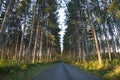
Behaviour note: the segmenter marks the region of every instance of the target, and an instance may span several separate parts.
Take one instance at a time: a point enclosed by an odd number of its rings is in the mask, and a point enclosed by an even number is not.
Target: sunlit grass
[[[103,63],[103,65],[99,65],[98,61],[95,56],[91,55],[93,56],[90,56],[88,61],[82,63],[76,62],[72,63],[75,65],[79,68],[89,72],[97,76],[102,77],[106,80],[120,80],[120,75],[119,77],[120,73],[120,54],[118,54],[117,58],[113,58],[113,59],[110,63],[108,59],[109,58],[104,58],[102,59]],[[105,55],[104,57],[106,57]]]
[[[112,80],[119,80],[120,78],[119,74],[120,76],[120,65],[115,65],[117,66],[114,66],[113,70],[112,70],[108,73],[104,75],[106,76],[103,76],[107,79]]]

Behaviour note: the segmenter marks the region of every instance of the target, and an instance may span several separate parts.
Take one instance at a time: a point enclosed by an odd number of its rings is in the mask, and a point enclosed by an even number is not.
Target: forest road
[[[35,76],[34,76],[30,79],[28,80],[104,80],[100,78],[99,78],[88,73],[82,70],[80,70],[70,65],[63,63],[57,63],[59,64],[54,64],[56,65],[52,66],[49,68],[40,73]]]

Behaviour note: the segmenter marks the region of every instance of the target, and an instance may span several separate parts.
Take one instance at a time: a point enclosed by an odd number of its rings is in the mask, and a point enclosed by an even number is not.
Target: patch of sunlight
[[[97,65],[96,69],[98,70],[103,69],[104,69],[105,65]]]
[[[98,70],[102,70],[100,69],[104,70],[108,69],[109,65],[108,61],[107,63],[106,61],[105,64],[100,65],[98,64],[96,69]]]
[[[96,17],[97,22],[100,23],[102,22],[100,18],[98,17]]]
[[[111,80],[114,80],[115,77],[119,75],[120,75],[120,65],[116,65],[113,70],[106,74],[105,77],[110,79],[111,77]]]
[[[77,65],[81,64],[78,62],[73,63],[76,65]]]
[[[27,69],[27,65],[25,64],[23,64],[19,67],[23,70],[26,70]]]
[[[116,65],[118,66],[115,66],[114,71],[115,74],[120,74],[120,65]]]
[[[118,10],[117,9],[116,14],[117,19],[120,19],[120,10]]]
[[[3,67],[7,65],[7,64],[4,60],[0,60],[0,67]]]

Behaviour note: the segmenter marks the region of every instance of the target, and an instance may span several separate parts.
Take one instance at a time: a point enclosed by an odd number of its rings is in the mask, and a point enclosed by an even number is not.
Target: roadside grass
[[[77,66],[79,68],[91,73],[91,74],[104,78],[106,80],[120,80],[120,57],[119,59],[120,55],[120,54],[116,57],[118,58],[114,58],[110,63],[109,61],[106,57],[106,60],[104,57],[103,61],[103,65],[99,65],[97,59],[92,56],[89,58],[92,58],[88,61],[86,61],[82,63],[74,62],[73,65]]]
[[[16,62],[12,63],[10,62],[12,61],[0,61],[0,80],[27,80],[33,76],[39,73],[50,66],[54,64],[55,63],[44,63],[30,64],[26,65],[24,62],[20,65],[19,66]]]

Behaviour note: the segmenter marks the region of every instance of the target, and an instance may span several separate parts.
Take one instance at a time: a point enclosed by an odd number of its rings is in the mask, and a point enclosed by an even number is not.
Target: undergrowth
[[[91,73],[100,77],[102,77],[106,80],[120,80],[120,75],[119,77],[120,73],[120,54],[118,54],[117,58],[113,58],[111,62],[109,62],[109,60],[105,57],[102,59],[103,63],[103,65],[99,65],[98,62],[98,61],[95,56],[96,55],[93,56],[92,54],[89,58],[89,60],[82,63],[75,62],[74,65],[75,65],[81,69],[85,70]]]
[[[7,61],[4,60],[0,61],[0,80],[29,80],[27,79],[38,73],[49,66],[53,64],[53,62],[49,63],[51,62],[47,63],[40,63],[32,64],[30,63],[26,65],[25,62],[23,62],[20,64],[19,64],[15,61]]]

